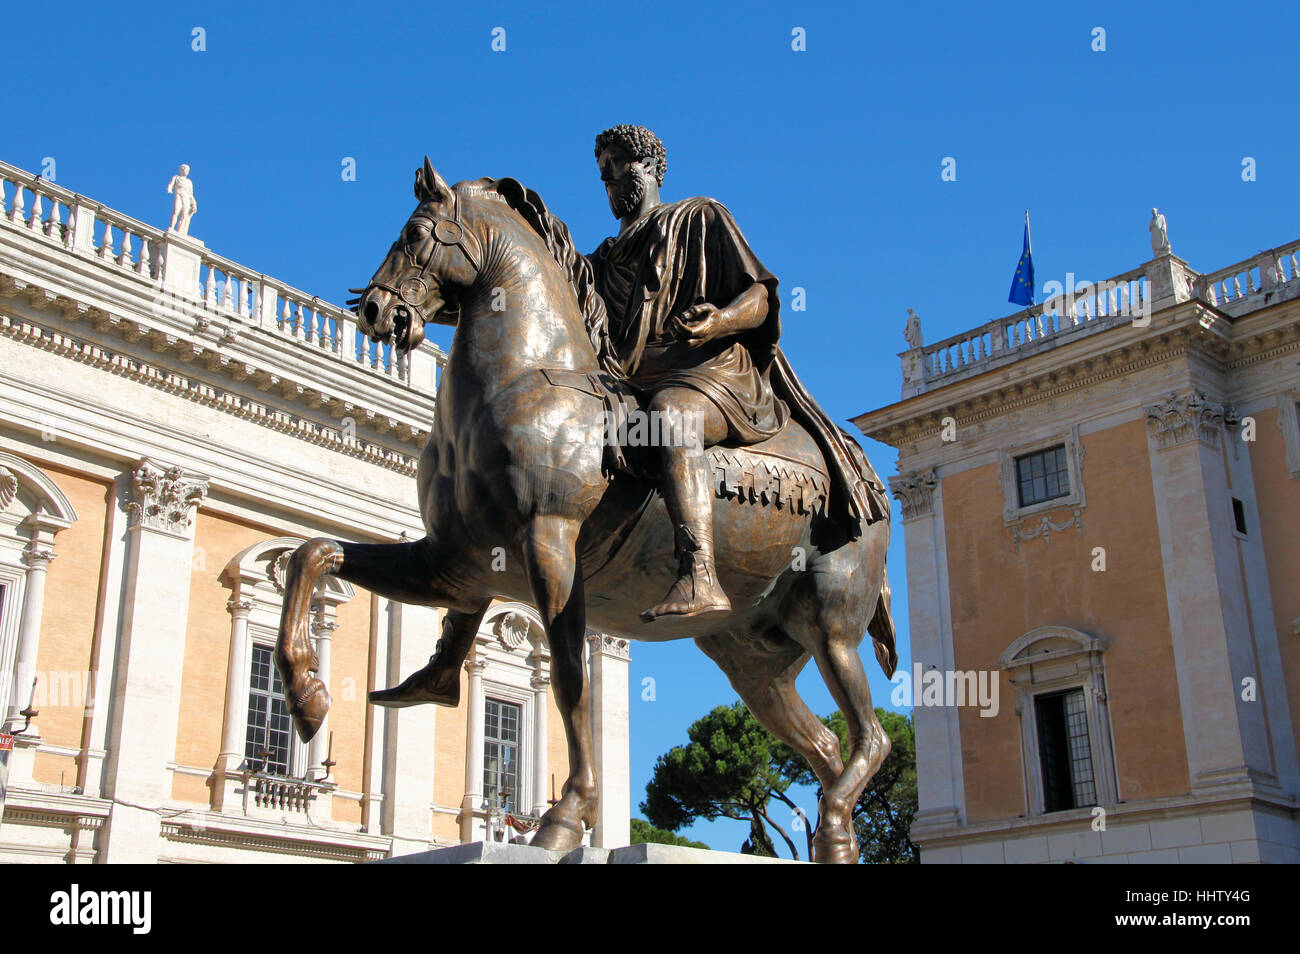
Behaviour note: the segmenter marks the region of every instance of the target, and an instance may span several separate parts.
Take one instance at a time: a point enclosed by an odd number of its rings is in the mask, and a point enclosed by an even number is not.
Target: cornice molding
[[[224,391],[163,366],[148,363],[130,355],[113,353],[98,346],[0,312],[0,334],[75,361],[181,397],[302,440],[385,468],[406,476],[415,476],[419,455],[408,456],[377,444],[346,440],[342,426],[336,430],[231,392]],[[267,390],[280,382],[279,377],[255,370],[251,365],[228,362],[237,381],[251,376],[256,383],[261,375],[265,380]],[[343,409],[360,420],[370,422],[378,418],[346,402]],[[409,443],[423,445],[430,432],[410,430]],[[286,400],[292,396],[285,390]]]
[[[1139,340],[1128,340],[1102,352],[1076,358],[1013,382],[1007,381],[1015,363],[908,399],[893,408],[910,403],[918,410],[874,427],[863,419],[883,413],[887,408],[861,415],[854,420],[867,436],[897,448],[935,436],[942,430],[944,417],[954,417],[961,428],[1194,353],[1211,361],[1218,369],[1229,371],[1300,350],[1300,320],[1289,320],[1283,326],[1252,332],[1235,342],[1227,339],[1232,327],[1210,307],[1194,301],[1186,317],[1180,318],[1179,326]],[[1092,344],[1120,329],[1115,329],[1079,341],[1077,345]],[[1025,357],[1027,363],[1042,354]]]

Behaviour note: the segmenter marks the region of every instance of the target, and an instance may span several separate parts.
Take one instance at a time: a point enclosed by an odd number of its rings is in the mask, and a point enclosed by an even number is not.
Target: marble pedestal
[[[659,844],[641,844],[612,849],[584,846],[568,852],[551,851],[527,845],[492,842],[475,842],[381,860],[377,864],[703,864],[798,864],[802,862]]]

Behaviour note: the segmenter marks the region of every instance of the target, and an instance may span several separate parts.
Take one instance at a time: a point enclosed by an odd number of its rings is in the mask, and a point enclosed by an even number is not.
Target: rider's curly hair
[[[622,146],[637,160],[649,160],[658,185],[662,186],[666,170],[666,150],[661,140],[647,127],[628,124],[620,124],[605,130],[596,137],[595,146],[595,154],[598,158],[601,150],[612,143]]]

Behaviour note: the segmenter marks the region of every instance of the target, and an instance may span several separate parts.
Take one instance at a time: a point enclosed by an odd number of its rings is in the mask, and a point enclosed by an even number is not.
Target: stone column
[[[630,841],[630,792],[628,678],[630,652],[628,640],[597,633],[589,633],[587,638],[590,672],[591,714],[597,779],[600,795],[597,824],[592,834],[592,846],[607,848],[625,847]]]
[[[312,632],[315,637],[315,649],[318,665],[316,672],[318,678],[329,688],[331,683],[332,634],[339,624],[326,616],[324,606],[313,616],[311,627]],[[329,773],[323,765],[328,753],[330,729],[330,717],[327,715],[319,730],[312,740],[309,747],[309,777],[317,781],[326,781]]]
[[[462,843],[474,840],[475,830],[474,811],[481,808],[484,798],[483,782],[485,729],[485,704],[482,675],[488,663],[476,653],[464,664],[469,677],[468,736],[466,767],[465,792],[462,803],[461,830]]]
[[[890,479],[891,494],[900,502],[906,541],[906,564],[913,673],[904,674],[913,681],[915,672],[936,669],[943,672],[955,670],[946,543],[941,484],[934,467],[905,472]],[[916,705],[913,714],[917,745],[918,812],[913,830],[919,843],[927,826],[943,828],[961,824],[964,819],[964,775],[958,711],[955,707],[936,708]]]
[[[99,839],[99,860],[105,863],[156,863],[160,841],[160,816],[150,809],[162,807],[171,797],[171,776],[166,766],[174,759],[192,569],[194,512],[207,494],[208,481],[174,467],[165,467],[145,458],[131,474],[128,513],[128,548],[118,640],[120,648],[114,682],[104,791],[115,803]]]
[[[434,762],[433,753],[436,749],[436,707],[427,705],[382,710],[385,728],[383,820],[385,833],[393,837],[393,855],[400,855],[429,849],[432,839],[432,821]],[[395,686],[407,675],[423,667],[434,652],[439,621],[438,612],[431,608],[389,602],[388,685]]]
[[[1220,437],[1224,421],[1223,408],[1197,390],[1145,407],[1162,560],[1192,791],[1250,785],[1252,778],[1276,785],[1262,704],[1242,699],[1242,680],[1250,676],[1258,685],[1260,674],[1242,578],[1240,556],[1234,532],[1230,490]]]
[[[244,757],[247,726],[250,654],[250,640],[248,634],[248,618],[253,604],[249,599],[232,598],[227,601],[227,607],[232,617],[231,635],[228,653],[228,673],[221,749],[214,771],[213,808],[217,810],[242,806],[242,802],[234,790],[240,783],[238,776]]]
[[[533,745],[533,813],[539,816],[549,809],[547,780],[548,776],[548,713],[550,676],[540,668],[542,662],[539,658],[539,667],[530,680],[530,684],[534,692]]]
[[[386,756],[385,750],[386,722],[383,707],[368,706],[369,732],[366,737],[363,758],[368,758],[368,769],[363,782],[362,816],[364,821],[364,829],[367,834],[379,835],[383,833],[385,824],[383,808],[385,788]],[[387,686],[387,667],[378,665],[376,661],[389,659],[389,627],[383,624],[382,599],[374,594],[369,594],[371,618],[371,651],[376,662],[364,688],[368,691]]]
[[[18,713],[26,708],[31,700],[37,664],[46,575],[54,554],[50,547],[33,540],[22,552],[22,561],[28,567],[20,619],[15,669],[6,722],[10,727],[21,728],[24,719]],[[33,738],[39,735],[34,725],[23,734]]]

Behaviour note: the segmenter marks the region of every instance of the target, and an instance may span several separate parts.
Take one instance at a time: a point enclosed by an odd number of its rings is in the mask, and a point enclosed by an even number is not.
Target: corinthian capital
[[[56,556],[51,548],[32,540],[22,551],[21,556],[22,562],[30,568],[37,569],[47,569],[50,563]]]
[[[622,659],[630,659],[630,644],[628,640],[612,636],[592,630],[588,630],[586,637],[591,655],[601,654]]]
[[[1224,424],[1224,409],[1222,405],[1209,402],[1204,393],[1198,390],[1194,390],[1180,397],[1176,392],[1170,392],[1166,400],[1144,407],[1148,426],[1157,440],[1159,447],[1164,448],[1198,439],[1210,446],[1218,446],[1219,433]]]
[[[130,527],[141,526],[187,536],[193,524],[194,511],[206,497],[209,483],[207,479],[187,474],[179,467],[165,468],[146,458],[142,460],[132,473],[130,499],[125,508],[128,514]]]
[[[933,505],[933,495],[939,481],[934,468],[928,468],[922,471],[908,472],[889,479],[891,494],[900,501],[904,521],[931,514]]]

